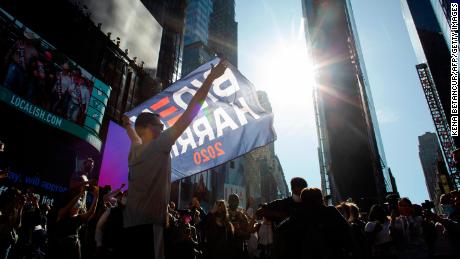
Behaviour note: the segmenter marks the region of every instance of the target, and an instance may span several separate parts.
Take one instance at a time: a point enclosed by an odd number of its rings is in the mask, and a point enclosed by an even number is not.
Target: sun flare
[[[312,101],[312,92],[315,81],[315,75],[313,66],[308,54],[307,47],[304,41],[296,40],[273,48],[266,57],[262,59],[258,71],[258,75],[261,85],[260,89],[267,91],[274,106],[287,105],[304,106]],[[309,109],[313,108],[312,104],[307,107]]]

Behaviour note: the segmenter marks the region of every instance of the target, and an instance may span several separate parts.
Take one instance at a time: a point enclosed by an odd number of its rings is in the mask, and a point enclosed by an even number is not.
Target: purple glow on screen
[[[124,128],[115,123],[110,120],[109,128],[105,145],[101,169],[99,179],[99,186],[111,185],[112,189],[113,190],[120,187],[122,183],[128,184],[128,157],[130,145],[130,141]]]

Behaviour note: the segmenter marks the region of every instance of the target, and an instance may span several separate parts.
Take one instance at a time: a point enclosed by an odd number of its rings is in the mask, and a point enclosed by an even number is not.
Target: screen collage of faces
[[[96,78],[55,48],[45,40],[4,11],[0,8],[0,25],[7,30],[1,30],[0,45],[0,58],[4,62],[0,62],[0,99],[35,118],[75,135],[89,142],[97,142],[98,136],[111,88]],[[92,143],[94,145],[99,146],[99,143]]]

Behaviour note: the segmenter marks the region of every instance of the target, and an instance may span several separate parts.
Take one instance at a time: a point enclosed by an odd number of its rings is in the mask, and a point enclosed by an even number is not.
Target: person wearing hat
[[[16,41],[16,42],[6,55],[5,60],[6,63],[9,63],[7,73],[3,84],[5,87],[10,89],[14,92],[22,94],[24,93],[26,84],[30,70],[31,61],[38,57],[38,52],[34,46],[33,41],[36,37],[33,33],[29,31],[25,31],[22,38]]]

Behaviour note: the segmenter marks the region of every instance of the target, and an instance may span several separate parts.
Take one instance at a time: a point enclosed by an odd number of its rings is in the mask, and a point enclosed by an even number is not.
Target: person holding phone
[[[81,213],[82,204],[81,203],[81,199],[85,194],[86,187],[82,186],[78,195],[72,198],[67,205],[58,211],[56,228],[57,230],[57,237],[59,251],[58,254],[61,258],[74,259],[81,259],[81,248],[79,232],[80,229],[83,224],[88,222],[94,215],[96,210],[99,194],[99,188],[96,186],[89,187],[93,198],[90,209],[85,213]]]

